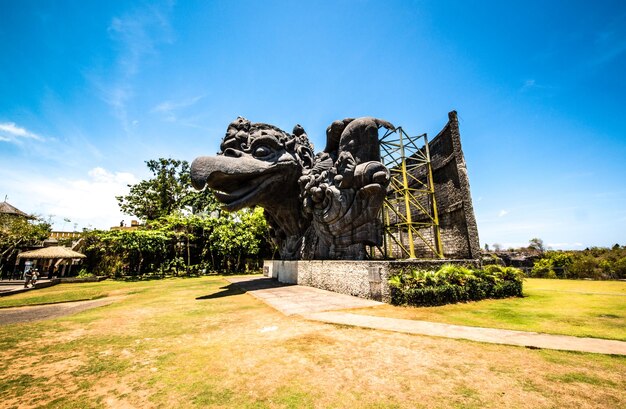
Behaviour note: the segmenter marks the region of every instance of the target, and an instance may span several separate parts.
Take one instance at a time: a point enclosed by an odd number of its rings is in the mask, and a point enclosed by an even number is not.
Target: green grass
[[[589,375],[584,373],[576,372],[572,372],[559,375],[552,375],[548,376],[549,381],[554,381],[568,383],[584,383],[597,386],[607,383],[614,385],[614,383],[610,381]]]
[[[126,282],[120,281],[107,280],[100,282],[59,284],[54,286],[0,298],[0,308],[47,304],[73,301],[92,300],[116,294],[124,294],[138,291],[142,291],[149,286],[149,282]]]
[[[609,281],[527,279],[524,282],[524,297],[498,300],[488,300],[435,307],[401,307],[385,306],[368,309],[356,310],[360,313],[462,325],[498,328],[587,337],[614,339],[626,341],[626,282]]]
[[[537,350],[322,324],[280,314],[249,295],[235,290],[218,276],[188,279],[171,279],[147,282],[109,282],[63,285],[20,295],[19,304],[28,305],[35,299],[47,301],[117,294],[126,295],[111,304],[58,319],[0,326],[0,407],[80,408],[85,407],[277,408],[352,407],[374,408],[521,407],[622,407],[626,405],[624,370],[626,359],[622,357]],[[275,331],[262,331],[275,326]]]

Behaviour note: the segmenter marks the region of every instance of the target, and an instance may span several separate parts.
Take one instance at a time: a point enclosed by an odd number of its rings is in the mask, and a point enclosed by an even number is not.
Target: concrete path
[[[0,297],[18,294],[24,292],[42,288],[50,287],[59,283],[59,280],[38,279],[34,287],[24,288],[24,280],[10,280],[0,281]]]
[[[335,311],[343,309],[368,307],[382,304],[382,303],[309,287],[296,285],[283,285],[271,279],[255,277],[232,277],[226,279],[259,299],[287,315],[299,314],[306,319],[329,323],[347,325],[421,335],[471,340],[473,341],[538,348],[621,355],[626,355],[626,342],[621,341],[546,334],[530,332],[454,325],[422,321],[381,317]]]
[[[2,283],[0,286],[0,294],[7,293],[13,293],[16,291],[20,290],[25,289],[23,283],[16,283],[12,282],[10,283]]]
[[[123,297],[109,297],[100,299],[84,301],[68,302],[37,306],[31,306],[7,308],[0,309],[0,325],[6,325],[15,323],[36,321],[60,317],[84,311],[90,309],[110,304]]]
[[[541,333],[455,325],[422,321],[381,317],[339,312],[317,312],[319,313],[303,314],[304,318],[323,322],[356,326],[360,327],[423,335],[470,340],[474,341],[527,347],[532,348],[549,349],[622,355],[626,355],[626,342],[621,341],[546,334]]]
[[[326,311],[368,307],[382,305],[382,302],[373,301],[305,286],[281,284],[272,279],[259,277],[229,277],[227,280],[259,299],[265,302],[286,315],[303,314]]]

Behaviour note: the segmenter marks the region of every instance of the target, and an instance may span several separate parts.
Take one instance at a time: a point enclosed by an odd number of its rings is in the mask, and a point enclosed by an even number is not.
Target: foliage
[[[146,165],[153,175],[152,179],[144,180],[134,185],[128,185],[130,189],[128,196],[116,196],[120,208],[124,213],[134,215],[141,219],[150,221],[170,215],[174,212],[189,208],[193,214],[217,210],[217,203],[211,191],[207,190],[199,192],[192,188],[189,162],[182,160],[160,158],[156,160],[146,160]]]
[[[168,275],[195,274],[213,271],[230,272],[245,272],[259,267],[260,257],[268,252],[267,232],[268,228],[261,208],[230,213],[222,212],[218,218],[208,215],[186,215],[175,213],[160,218],[136,230],[91,231],[85,234],[88,271],[101,275],[113,276]]]
[[[582,251],[547,251],[540,259],[535,262],[529,276],[543,278],[581,278],[604,279],[626,279],[626,247],[615,245],[611,248],[606,248],[594,247],[586,249]]]
[[[0,214],[0,272],[5,264],[14,259],[20,247],[31,245],[37,242],[44,240],[49,237],[51,227],[49,223],[38,217],[30,216],[28,218],[9,214]]]
[[[88,270],[98,275],[121,276],[129,273],[140,274],[146,266],[150,272],[159,267],[161,256],[167,252],[167,248],[170,238],[167,234],[157,231],[136,230],[132,231],[116,230],[110,231],[93,231],[86,234],[85,240],[88,259],[86,263]]]
[[[162,158],[145,162],[154,177],[131,186],[129,195],[116,197],[122,211],[147,221],[141,228],[133,230],[93,231],[85,233],[87,264],[88,271],[101,275],[116,276],[171,275],[207,273],[212,271],[229,272],[243,272],[259,268],[262,255],[271,254],[272,250],[268,236],[268,229],[262,209],[247,209],[232,213],[219,211],[218,203],[211,190],[207,189],[199,192],[192,188],[188,161]]]
[[[252,209],[245,209],[235,213],[227,214],[219,219],[213,230],[209,235],[206,243],[210,246],[207,250],[212,254],[218,255],[222,260],[221,269],[228,271],[236,271],[247,270],[247,266],[241,266],[247,257],[259,255],[263,247],[267,247],[267,237],[268,227],[261,208]]]
[[[531,277],[550,278],[556,278],[556,275],[553,269],[554,265],[552,259],[548,257],[536,261],[531,271]]]
[[[391,292],[392,303],[398,305],[430,306],[469,301],[475,301],[487,298],[502,298],[514,296],[522,297],[522,285],[523,275],[520,270],[510,267],[504,267],[497,265],[489,265],[483,270],[474,270],[458,265],[445,264],[436,271],[412,270],[392,276],[389,281]]]
[[[81,269],[77,275],[78,278],[88,278],[95,277],[95,275],[94,274],[89,272],[84,268],[82,269]]]
[[[543,240],[539,238],[531,238],[533,239],[529,240],[529,244],[528,248],[539,252],[542,253],[545,251],[545,248]]]

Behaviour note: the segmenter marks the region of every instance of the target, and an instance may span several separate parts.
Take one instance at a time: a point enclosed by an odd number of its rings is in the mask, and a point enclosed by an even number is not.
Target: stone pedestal
[[[390,292],[388,282],[390,276],[397,272],[413,268],[420,269],[437,269],[442,265],[448,263],[465,265],[475,267],[479,264],[479,260],[422,260],[400,261],[361,261],[339,260],[312,260],[306,261],[264,260],[264,275],[276,279],[282,283],[303,285],[374,300],[386,302],[390,302]]]

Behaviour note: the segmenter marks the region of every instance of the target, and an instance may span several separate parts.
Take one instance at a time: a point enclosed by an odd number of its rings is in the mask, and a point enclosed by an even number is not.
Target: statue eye
[[[273,152],[272,151],[269,147],[262,145],[257,147],[256,147],[253,154],[256,157],[265,157],[271,154]]]

